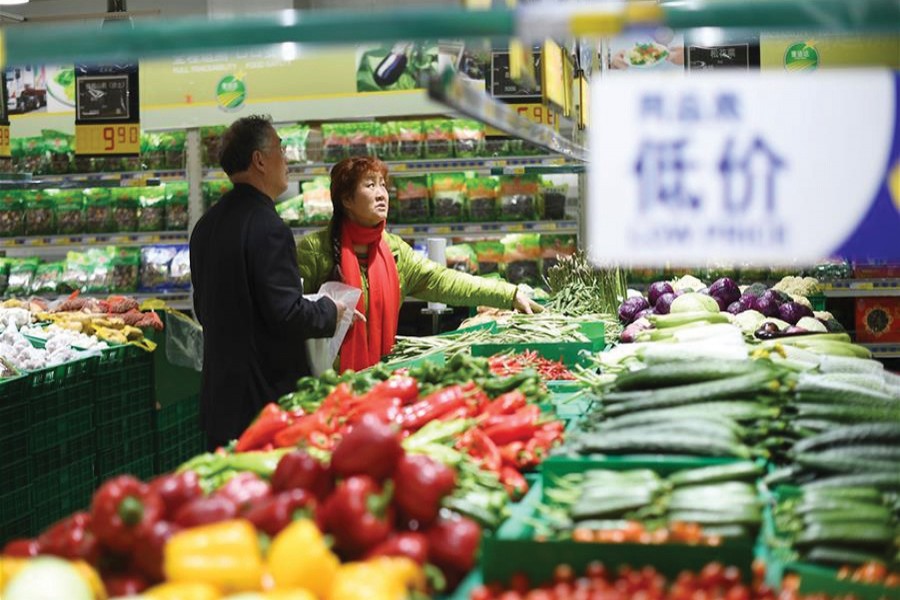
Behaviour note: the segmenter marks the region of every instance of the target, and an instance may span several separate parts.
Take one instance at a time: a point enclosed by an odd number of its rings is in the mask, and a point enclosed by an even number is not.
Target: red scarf
[[[341,230],[341,269],[345,284],[362,289],[362,282],[359,264],[353,245],[368,245],[368,305],[367,322],[356,321],[350,328],[342,344],[340,356],[340,371],[348,369],[361,370],[377,363],[392,350],[397,330],[400,302],[400,288],[397,268],[389,247],[382,235],[385,228],[385,221],[373,228],[361,226],[344,217]],[[364,296],[361,296],[356,308],[365,314]]]

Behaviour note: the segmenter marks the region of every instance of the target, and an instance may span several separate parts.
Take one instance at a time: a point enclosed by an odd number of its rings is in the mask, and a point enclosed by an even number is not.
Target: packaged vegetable
[[[191,285],[190,266],[190,254],[188,245],[180,245],[175,247],[176,252],[169,266],[169,276],[168,287],[171,289],[177,289],[182,290],[189,289]]]
[[[74,149],[74,137],[58,131],[52,130],[42,130],[43,143],[46,155],[46,172],[53,174],[64,174],[70,172],[73,165]]]
[[[369,155],[369,143],[371,128],[371,123],[359,122],[361,123],[348,123],[344,124],[344,128],[347,146],[347,155],[352,157],[365,156]]]
[[[510,234],[505,236],[501,240],[504,246],[505,277],[512,284],[525,283],[532,286],[538,286],[541,280],[540,259],[541,250],[540,245],[540,236],[536,234]]]
[[[469,220],[477,222],[492,221],[497,219],[498,207],[498,182],[497,178],[488,176],[470,178],[466,180],[466,187],[468,202],[468,208]]]
[[[141,159],[148,169],[153,170],[165,169],[166,162],[165,149],[163,148],[162,133],[154,133],[144,132],[141,137]]]
[[[448,119],[429,119],[422,122],[425,137],[424,154],[425,158],[450,158],[454,156],[453,137],[453,121]]]
[[[113,225],[111,195],[108,189],[102,188],[91,188],[83,190],[83,197],[85,210],[84,225],[85,232],[90,233],[103,233],[111,231]]]
[[[228,128],[225,126],[212,126],[208,127],[201,127],[200,129],[202,156],[202,164],[207,167],[213,167],[218,166],[218,156],[221,137]]]
[[[203,193],[204,209],[208,208],[215,203],[225,194],[231,190],[233,186],[229,180],[215,180],[217,181],[204,182],[202,186]]]
[[[90,272],[87,255],[81,252],[69,251],[64,262],[63,272],[60,278],[59,293],[63,294],[87,289]]]
[[[111,264],[112,268],[111,279],[111,291],[114,293],[132,293],[137,291],[138,287],[140,264],[140,248],[136,247],[120,247],[114,249]]]
[[[473,244],[478,264],[478,272],[482,275],[500,272],[500,266],[503,262],[505,249],[502,242],[494,240],[478,241]]]
[[[478,273],[478,269],[479,265],[476,253],[470,244],[454,244],[446,247],[445,251],[446,267],[474,275]]]
[[[31,286],[31,293],[37,295],[56,295],[58,286],[63,274],[63,263],[59,262],[51,262],[39,264],[36,270]]]
[[[418,159],[423,157],[425,137],[424,122],[416,120],[400,121],[390,123],[392,136],[396,136],[397,143],[394,157],[403,160]]]
[[[25,204],[25,235],[47,235],[55,233],[55,205],[54,198],[56,193],[52,190],[37,190],[24,192]]]
[[[161,186],[151,187],[138,188],[138,198],[140,206],[137,231],[162,231],[165,226],[165,221],[166,195],[165,188]]]
[[[165,225],[164,229],[167,231],[187,231],[189,220],[189,188],[187,183],[171,183],[165,185],[164,189],[166,194],[165,211]]]
[[[500,177],[499,184],[499,219],[505,221],[534,220],[539,217],[538,208],[538,201],[540,190],[540,176],[531,174],[509,176],[505,175]]]
[[[110,196],[112,209],[112,231],[121,232],[130,232],[137,231],[139,222],[138,219],[140,203],[140,190],[136,188],[111,188]]]
[[[303,196],[301,193],[300,195],[290,198],[279,203],[275,206],[276,211],[285,223],[292,227],[296,227],[301,225],[304,217]]]
[[[345,124],[341,123],[322,123],[323,151],[323,161],[330,163],[337,162],[348,156],[348,142]]]
[[[493,157],[508,156],[512,154],[510,150],[510,139],[505,136],[486,136],[484,143],[484,154],[489,157]]]
[[[377,157],[382,155],[386,134],[386,130],[383,123],[376,122],[368,123],[367,138],[366,136],[367,155]]]
[[[0,257],[0,297],[5,296],[9,282],[10,267],[12,263],[11,259],[3,257]]]
[[[466,181],[464,173],[442,173],[429,175],[430,184],[432,213],[435,222],[459,222],[465,218],[466,210]]]
[[[164,166],[161,168],[170,169],[183,169],[185,166],[185,151],[186,133],[183,131],[171,131],[169,132],[164,132],[160,135],[159,144],[164,156]]]
[[[551,220],[566,219],[566,201],[568,188],[567,184],[558,185],[546,184],[541,188],[543,203],[543,218]]]
[[[27,296],[30,292],[32,284],[37,268],[40,263],[40,259],[34,257],[23,259],[12,259],[10,266],[8,281],[8,286],[6,292],[9,297]]]
[[[318,224],[326,222],[331,219],[333,212],[333,208],[330,193],[330,177],[317,177],[312,180],[303,182],[301,187],[302,191],[303,223],[308,224]]]
[[[5,237],[20,236],[25,234],[25,207],[22,193],[14,190],[4,190],[0,192],[0,236]]]
[[[310,131],[308,126],[301,124],[289,125],[291,126],[280,127],[276,130],[279,136],[282,140],[282,146],[285,157],[289,164],[308,163],[307,150],[307,143]]]
[[[56,231],[61,234],[70,234],[81,233],[85,231],[85,223],[84,198],[81,190],[69,190],[65,189],[60,191],[54,196],[55,208]]]
[[[460,157],[474,157],[484,155],[485,128],[484,124],[478,121],[467,119],[455,119],[452,123],[452,127],[455,151],[455,156]]]
[[[101,294],[106,294],[110,292],[111,284],[111,275],[113,251],[111,246],[102,249],[98,248],[91,248],[86,254],[86,263],[88,271],[88,277],[84,291],[88,293]]]
[[[141,257],[139,290],[147,292],[165,291],[170,280],[170,265],[178,250],[178,246],[146,246],[141,248]]]
[[[20,172],[38,174],[46,172],[47,158],[42,137],[29,137],[20,139],[18,147],[18,156],[13,156],[17,165],[17,170]]]
[[[392,224],[398,223],[399,213],[399,205],[397,195],[397,188],[395,179],[390,177],[387,183],[387,187],[389,202],[389,207],[387,219],[387,223]]]
[[[429,222],[429,190],[427,176],[417,176],[413,177],[395,178],[397,187],[398,223],[414,223]]]

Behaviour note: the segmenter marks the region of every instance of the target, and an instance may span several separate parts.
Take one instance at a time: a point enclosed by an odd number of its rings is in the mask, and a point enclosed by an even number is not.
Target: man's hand
[[[543,308],[539,304],[528,298],[524,292],[518,288],[513,303],[513,308],[518,311],[526,314],[530,314],[543,312]]]

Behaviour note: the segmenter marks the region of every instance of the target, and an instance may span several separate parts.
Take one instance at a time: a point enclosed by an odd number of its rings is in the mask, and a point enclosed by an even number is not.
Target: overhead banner
[[[736,74],[713,74],[702,77],[662,80],[652,77],[608,78],[594,83],[592,91],[586,241],[591,261],[598,264],[702,266],[714,261],[787,266],[810,264],[834,255],[852,259],[900,260],[900,127],[898,123],[900,75],[893,71],[834,71],[806,79],[779,72],[750,78]]]

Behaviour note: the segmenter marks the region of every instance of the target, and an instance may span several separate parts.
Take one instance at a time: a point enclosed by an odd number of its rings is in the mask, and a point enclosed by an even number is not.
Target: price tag
[[[520,232],[524,231],[524,227],[522,224],[518,223],[515,223],[507,225],[506,230],[512,232]]]
[[[408,170],[408,165],[405,163],[399,163],[391,165],[391,170],[395,172],[404,172]]]
[[[10,129],[10,125],[0,125],[0,157],[5,158],[11,157]]]
[[[546,223],[541,223],[541,226],[544,230],[549,231],[556,231],[557,229],[557,223],[553,222],[544,222]]]
[[[875,287],[872,282],[861,282],[857,283],[854,283],[851,285],[852,289],[863,290],[873,290]]]
[[[446,235],[451,233],[451,228],[448,226],[440,226],[433,229],[434,233],[440,235]]]
[[[528,103],[509,105],[510,109],[514,109],[519,115],[535,123],[553,128],[558,130],[558,120],[555,113],[548,107],[540,103]],[[487,136],[506,136],[504,132],[488,126],[485,132]]]
[[[318,167],[313,167],[307,170],[307,173],[314,175],[328,175],[328,169],[322,165]]]
[[[92,124],[86,125],[76,124],[76,146],[78,154],[103,155],[140,154],[140,127],[138,123],[116,124]]]
[[[11,157],[10,131],[8,113],[8,95],[7,91],[6,76],[0,77],[2,92],[0,111],[0,157],[5,158]],[[2,56],[0,56],[0,64],[2,64]]]
[[[503,169],[503,173],[509,175],[521,175],[525,174],[525,167],[521,166],[515,166],[513,167],[506,167]]]

